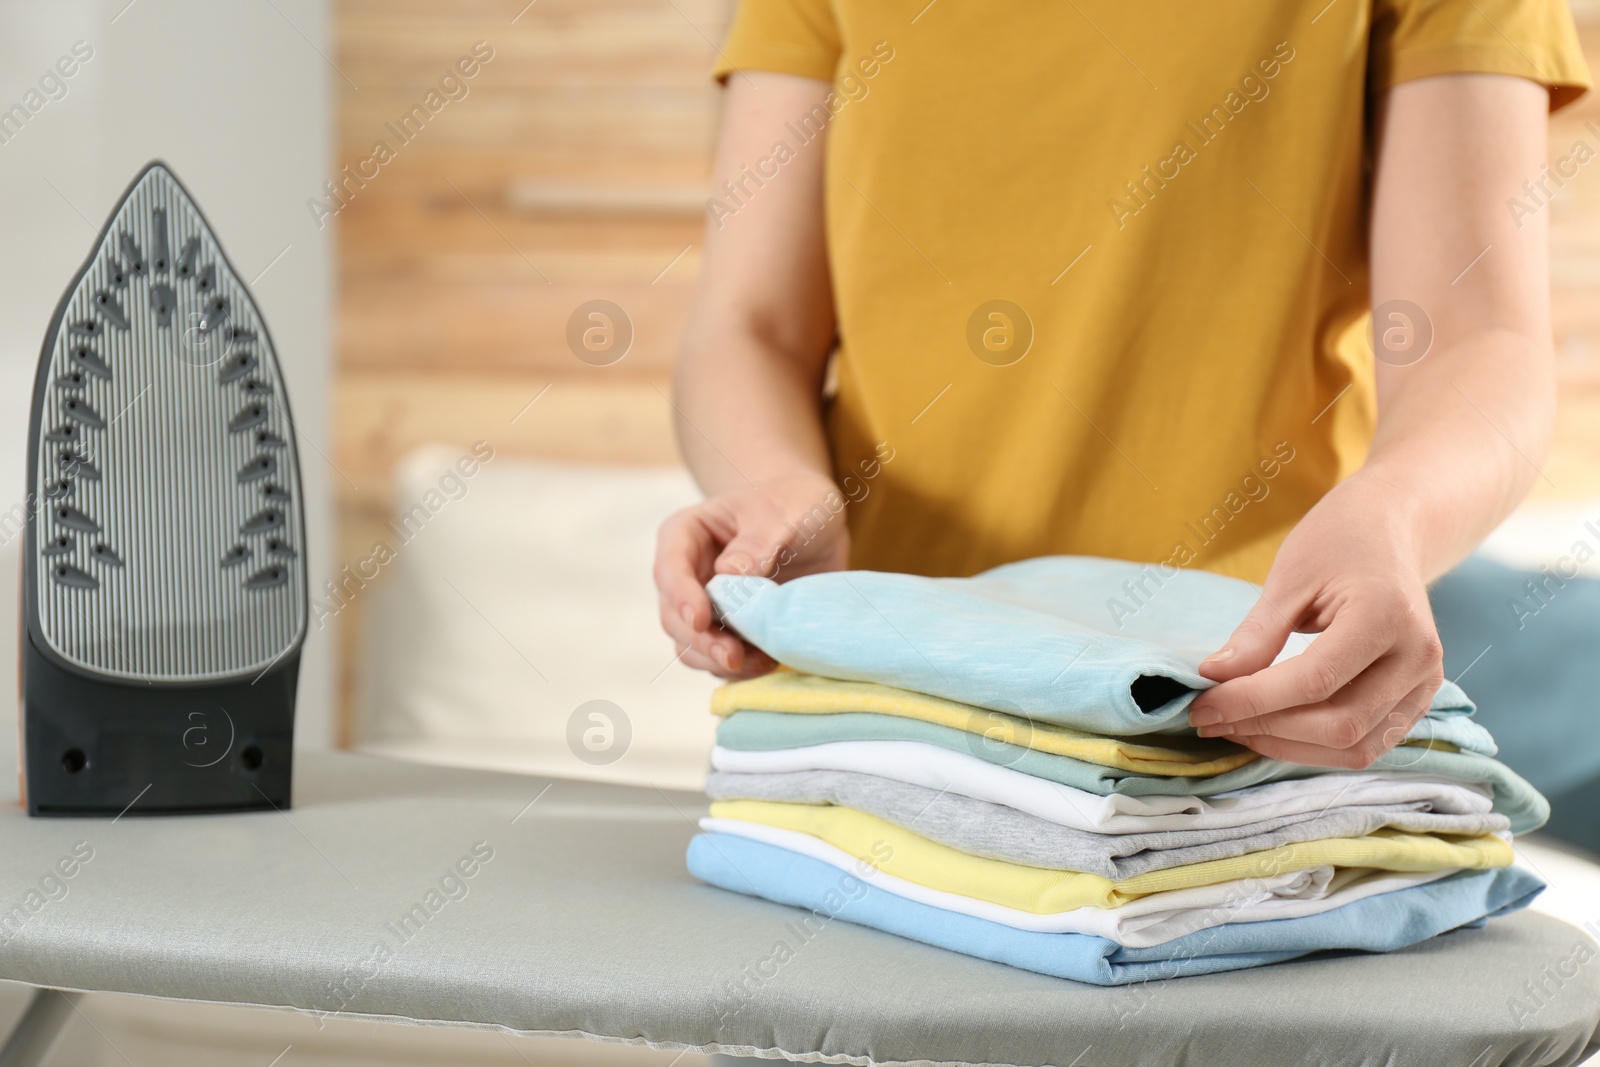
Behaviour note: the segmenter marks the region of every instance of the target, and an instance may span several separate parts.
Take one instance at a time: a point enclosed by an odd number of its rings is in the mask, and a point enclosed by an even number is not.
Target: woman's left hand
[[[1406,523],[1406,507],[1395,488],[1357,473],[1328,493],[1291,532],[1280,549],[1258,602],[1221,649],[1199,665],[1200,673],[1220,684],[1196,697],[1189,718],[1203,737],[1226,736],[1266,756],[1311,765],[1360,770],[1400,742],[1427,710],[1442,681],[1442,651],[1427,596],[1415,533]],[[1307,650],[1278,664],[1272,663],[1292,632],[1321,634]]]

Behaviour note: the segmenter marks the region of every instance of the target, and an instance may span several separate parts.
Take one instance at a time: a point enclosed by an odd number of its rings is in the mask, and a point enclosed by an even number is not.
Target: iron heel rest
[[[30,815],[63,815],[224,811],[289,805],[292,735],[300,652],[308,621],[304,520],[294,427],[275,350],[258,310],[197,206],[165,165],[154,161],[129,186],[55,311],[44,341],[33,394],[28,457],[28,517],[23,561],[22,776]]]

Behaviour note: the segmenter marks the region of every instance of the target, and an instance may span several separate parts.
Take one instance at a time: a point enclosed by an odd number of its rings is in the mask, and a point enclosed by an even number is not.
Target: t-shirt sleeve
[[[1567,0],[1374,0],[1371,57],[1374,90],[1383,90],[1406,81],[1448,73],[1494,73],[1525,77],[1549,88],[1552,111],[1575,101],[1591,84]]]
[[[841,50],[840,35],[830,0],[740,0],[730,31],[713,68],[713,77],[724,83],[731,73],[741,70],[762,70],[803,76],[832,83]]]

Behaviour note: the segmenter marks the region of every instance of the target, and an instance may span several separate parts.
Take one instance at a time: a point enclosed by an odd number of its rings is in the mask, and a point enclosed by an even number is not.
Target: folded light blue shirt
[[[873,886],[850,873],[783,848],[732,835],[703,833],[690,840],[688,867],[697,878],[721,888],[807,909],[824,919],[841,919],[969,955],[1059,977],[1103,986],[1241,969],[1288,960],[1325,950],[1391,951],[1525,907],[1545,886],[1538,877],[1518,867],[1464,872],[1433,882],[1359,900],[1315,916],[1223,925],[1142,949],[1125,948],[1108,939],[1086,934],[1029,932],[922,904]]]
[[[729,749],[765,751],[799,748],[841,741],[906,741],[926,743],[967,754],[1019,772],[1098,794],[1210,796],[1267,782],[1312,776],[1339,770],[1292,763],[1264,757],[1228,772],[1208,777],[1167,777],[1107,767],[1065,756],[1014,745],[953,728],[897,716],[873,713],[799,714],[739,710],[717,726],[717,744]],[[1403,746],[1382,754],[1368,770],[1414,773],[1487,784],[1493,788],[1493,810],[1507,816],[1515,833],[1529,832],[1544,824],[1550,816],[1549,802],[1531,784],[1499,761],[1483,754]]]
[[[834,678],[880,683],[1100,734],[1121,736],[1190,730],[1185,713],[1197,692],[1214,684],[1197,673],[1198,663],[1222,646],[1261,595],[1258,585],[1212,573],[1090,557],[1054,556],[1011,563],[968,578],[937,578],[873,571],[830,572],[781,583],[755,576],[718,575],[706,587],[723,621],[753,644],[789,667]],[[1450,730],[1450,740],[1472,750],[1494,752],[1489,735],[1467,719],[1474,707],[1458,686],[1446,680],[1433,698],[1430,724],[1409,736],[1433,737]],[[1304,652],[1314,638],[1293,634],[1279,660]]]

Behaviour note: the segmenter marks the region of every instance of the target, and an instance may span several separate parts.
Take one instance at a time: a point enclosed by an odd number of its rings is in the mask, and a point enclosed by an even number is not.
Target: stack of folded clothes
[[[1543,824],[1549,805],[1529,784],[1494,759],[1495,747],[1460,688],[1447,681],[1406,739],[1363,772],[1334,771],[1273,760],[1225,739],[1200,739],[1187,723],[1187,704],[1207,685],[1196,665],[1223,644],[1260,594],[1251,584],[1206,573],[1078,557],[1051,557],[1005,566],[968,579],[937,579],[873,572],[821,573],[781,585],[759,578],[718,576],[708,588],[724,622],[786,668],[719,689],[712,708],[721,721],[707,790],[714,803],[688,853],[690,871],[705,882],[1030,970],[1105,985],[1249,967],[1331,949],[1392,950],[1526,906],[1544,883],[1512,862],[1511,835]],[[1312,639],[1297,634],[1283,656],[1304,654]]]

